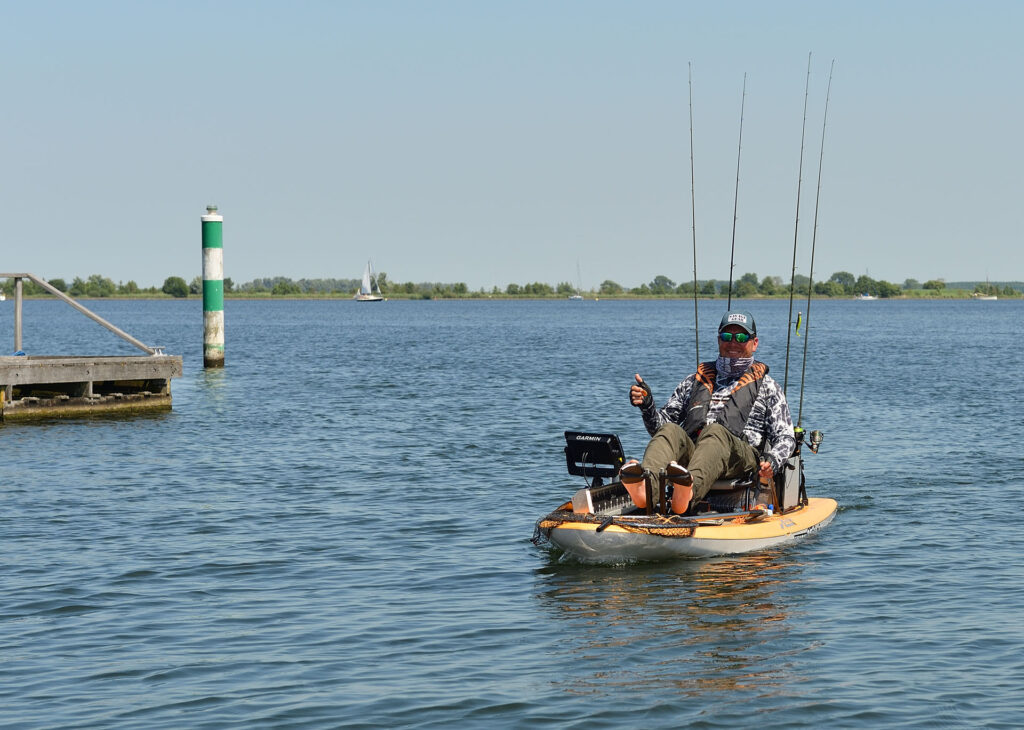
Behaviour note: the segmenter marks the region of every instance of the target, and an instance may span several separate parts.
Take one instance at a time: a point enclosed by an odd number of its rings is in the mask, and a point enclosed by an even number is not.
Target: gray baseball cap
[[[736,325],[740,327],[751,336],[756,336],[756,324],[753,317],[749,312],[737,310],[731,310],[724,315],[719,326],[719,332],[729,325]]]

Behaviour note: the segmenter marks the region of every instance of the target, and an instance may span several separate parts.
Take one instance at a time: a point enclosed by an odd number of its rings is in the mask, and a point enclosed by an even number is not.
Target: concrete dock
[[[171,379],[183,375],[182,357],[163,354],[162,348],[147,346],[85,308],[35,275],[20,273],[0,275],[15,280],[14,352],[21,351],[22,327],[22,279],[31,280],[98,323],[145,352],[145,356],[108,356],[14,355],[0,356],[0,420],[24,420],[81,416],[96,414],[127,414],[171,409]]]
[[[103,413],[131,413],[171,409],[170,379],[182,376],[182,361],[181,356],[127,356],[129,357],[7,356],[0,357],[0,400],[3,420],[18,420],[67,417]]]

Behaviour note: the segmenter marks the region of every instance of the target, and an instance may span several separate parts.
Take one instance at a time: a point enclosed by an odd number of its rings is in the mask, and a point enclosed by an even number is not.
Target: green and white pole
[[[217,213],[217,205],[208,205],[206,215],[201,216],[202,225],[203,275],[204,352],[204,368],[224,368],[224,349],[223,242],[222,233],[223,217]]]

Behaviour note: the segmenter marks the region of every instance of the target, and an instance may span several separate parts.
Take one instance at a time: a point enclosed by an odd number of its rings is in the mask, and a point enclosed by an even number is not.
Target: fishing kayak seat
[[[756,472],[751,472],[741,477],[730,479],[719,479],[712,484],[710,491],[729,491],[741,488],[748,488],[754,486],[756,481]]]
[[[716,511],[732,511],[736,509],[748,509],[757,503],[772,504],[775,510],[784,512],[794,508],[806,501],[802,459],[798,454],[788,459],[783,469],[775,478],[774,491],[771,485],[761,485],[756,471],[738,478],[717,480],[704,498]]]
[[[732,512],[750,509],[756,504],[762,503],[767,504],[774,502],[770,486],[765,488],[761,485],[756,472],[751,472],[740,477],[727,479],[720,479],[713,483],[709,491],[695,507],[697,512]]]

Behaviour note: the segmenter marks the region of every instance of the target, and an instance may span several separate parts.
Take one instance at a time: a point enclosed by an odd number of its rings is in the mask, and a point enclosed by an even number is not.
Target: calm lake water
[[[695,364],[692,302],[227,302],[226,369],[203,371],[200,301],[87,302],[141,341],[184,355],[185,375],[173,383],[174,411],[151,417],[1,425],[0,728],[501,727],[1019,727],[1024,706],[1024,539],[1015,501],[1024,486],[1020,329],[1024,302],[813,301],[802,422],[826,433],[820,454],[806,456],[810,492],[840,501],[838,518],[818,536],[786,549],[738,557],[614,566],[576,565],[530,543],[534,522],[580,486],[564,472],[563,430],[613,430],[631,455],[641,454],[647,435],[626,394],[634,372],[642,373],[660,404]],[[136,351],[59,301],[27,301],[23,349],[30,354],[132,354]],[[784,379],[788,301],[744,302],[760,323],[761,356]],[[701,302],[701,356],[710,359],[723,303]],[[793,350],[789,376],[790,401],[798,411],[802,350]],[[10,301],[0,305],[0,349],[13,344]]]

